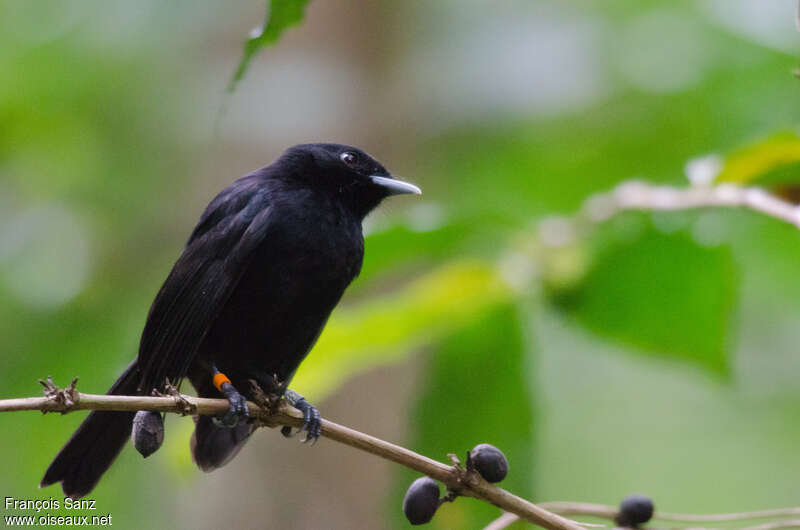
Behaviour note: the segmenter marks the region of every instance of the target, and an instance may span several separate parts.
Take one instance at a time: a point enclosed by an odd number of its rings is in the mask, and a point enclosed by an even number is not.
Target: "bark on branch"
[[[758,187],[743,187],[730,183],[723,183],[712,186],[704,186],[696,185],[683,188],[653,184],[642,181],[625,181],[609,192],[593,195],[585,202],[581,212],[592,222],[603,221],[622,211],[631,210],[668,211],[693,209],[706,207],[733,208],[742,208],[751,210],[800,227],[800,210],[797,206]]]
[[[527,521],[545,528],[555,530],[580,530],[581,526],[574,522],[540,507],[484,480],[475,471],[468,471],[456,462],[452,465],[447,465],[402,447],[336,423],[322,419],[322,435],[332,440],[394,462],[426,475],[446,485],[448,489],[460,495],[476,498],[490,503]],[[45,396],[0,400],[0,412],[35,410],[45,413],[54,412],[66,413],[77,410],[130,411],[144,410],[180,414],[218,415],[227,412],[229,405],[227,400],[192,397],[175,392],[168,396],[123,396],[88,394],[79,392],[75,389],[76,379],[65,389],[57,388],[49,378],[41,382],[45,389]],[[272,428],[280,426],[301,427],[303,418],[301,412],[281,400],[270,405],[265,402],[264,406],[248,401],[249,414],[260,425]]]
[[[658,512],[654,513],[651,521],[668,521],[674,523],[728,523],[738,521],[751,521],[761,519],[782,519],[756,525],[743,525],[740,530],[766,530],[782,528],[800,528],[800,508],[783,508],[778,509],[731,513],[709,514],[685,514],[665,512]],[[614,522],[619,514],[619,509],[615,506],[586,503],[561,501],[539,503],[540,507],[565,516],[586,516],[604,519]],[[503,530],[521,519],[515,514],[506,512],[486,526],[483,530]],[[703,530],[703,527],[686,526],[687,529]],[[648,529],[657,530],[657,526],[648,523]],[[594,526],[605,527],[605,525],[591,525]]]

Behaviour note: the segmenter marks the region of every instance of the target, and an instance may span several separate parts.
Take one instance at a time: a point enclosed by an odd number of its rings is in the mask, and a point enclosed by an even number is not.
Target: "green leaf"
[[[800,174],[797,170],[800,162],[800,138],[797,134],[790,132],[784,132],[772,136],[765,140],[740,149],[727,156],[722,170],[716,179],[721,182],[732,182],[750,185],[761,185],[768,188],[773,183],[790,180],[796,183],[800,182]],[[783,174],[776,178],[786,168],[794,169],[789,175]]]
[[[243,55],[228,87],[228,91],[232,92],[235,88],[237,83],[243,78],[251,61],[260,50],[277,42],[283,31],[292,26],[299,24],[303,19],[305,10],[308,0],[270,0],[264,25],[259,28],[255,29],[244,45]]]
[[[499,485],[523,497],[531,498],[533,493],[534,419],[531,386],[534,379],[530,372],[526,345],[525,328],[515,307],[510,304],[501,304],[488,309],[484,314],[447,338],[433,351],[425,370],[426,380],[417,400],[412,418],[412,443],[408,447],[429,457],[446,462],[448,453],[455,453],[464,463],[466,452],[479,443],[490,443],[503,451],[509,462],[509,476]],[[467,498],[459,498],[453,503],[446,503],[438,511],[430,524],[431,528],[447,529],[458,528],[480,528],[501,514],[499,509],[486,503]],[[387,508],[397,527],[406,528],[408,524],[400,507],[407,486],[420,475],[409,470],[398,470],[396,482]]]
[[[728,344],[729,326],[735,299],[737,273],[728,247],[702,248],[685,232],[667,235],[648,228],[633,239],[606,243],[577,289],[560,300],[579,321],[598,334],[637,347],[644,351],[688,360],[724,374],[728,367]]]
[[[366,237],[364,264],[358,280],[350,287],[351,291],[370,288],[374,280],[383,285],[386,276],[404,275],[411,271],[428,268],[434,265],[451,259],[455,256],[494,256],[497,252],[498,241],[502,241],[508,236],[509,226],[499,224],[488,216],[474,216],[451,219],[446,223],[428,230],[419,231],[406,224],[398,223]]]
[[[396,361],[415,349],[435,341],[472,321],[489,307],[510,299],[512,293],[493,265],[482,261],[463,259],[441,266],[411,282],[398,291],[370,299],[354,307],[337,309],[313,350],[298,372],[291,386],[317,400],[354,375],[379,365]]]

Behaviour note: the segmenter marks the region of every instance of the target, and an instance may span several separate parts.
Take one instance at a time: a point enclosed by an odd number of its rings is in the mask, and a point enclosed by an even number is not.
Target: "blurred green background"
[[[330,419],[441,459],[485,441],[504,449],[512,469],[503,486],[530,499],[615,503],[632,491],[648,493],[662,511],[708,513],[762,509],[795,504],[800,496],[800,352],[800,234],[796,228],[755,214],[728,210],[619,215],[587,232],[572,233],[568,220],[589,196],[632,178],[684,186],[689,160],[721,161],[732,181],[767,184],[776,175],[798,181],[800,81],[791,74],[800,61],[793,0],[608,1],[560,0],[393,2],[310,2],[302,23],[255,57],[234,92],[224,95],[250,30],[265,19],[263,1],[5,1],[0,4],[0,398],[38,394],[37,378],[51,375],[61,385],[77,374],[84,392],[104,392],[135,353],[147,309],[203,208],[218,190],[295,143],[327,140],[358,145],[425,191],[420,199],[393,199],[367,219],[366,264],[293,384]],[[415,474],[326,440],[311,449],[268,430],[258,433],[231,464],[207,476],[194,468],[189,456],[190,419],[169,418],[165,446],[146,462],[128,448],[91,496],[119,528],[405,528],[400,500]],[[83,416],[2,414],[0,494],[20,498],[62,498],[59,488],[35,489],[47,464]],[[442,507],[431,525],[437,528],[479,528],[500,514],[495,507],[464,499]]]

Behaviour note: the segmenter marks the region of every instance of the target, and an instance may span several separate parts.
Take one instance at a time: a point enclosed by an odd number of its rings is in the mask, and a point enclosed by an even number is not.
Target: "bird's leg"
[[[236,390],[227,376],[218,370],[216,365],[212,364],[211,369],[213,376],[213,384],[227,399],[229,403],[229,410],[220,418],[215,417],[211,419],[216,425],[229,428],[233,428],[239,424],[245,422],[249,417],[246,398]]]
[[[307,431],[307,435],[303,442],[311,441],[313,446],[321,434],[321,417],[317,408],[309,404],[302,395],[290,389],[286,389],[284,396],[288,403],[299,410],[303,413],[303,423],[300,429]],[[281,429],[281,433],[286,437],[293,436],[292,431],[290,426],[285,426]]]

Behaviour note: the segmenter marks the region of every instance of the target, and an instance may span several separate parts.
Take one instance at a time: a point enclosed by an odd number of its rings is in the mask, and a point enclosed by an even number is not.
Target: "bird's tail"
[[[85,496],[94,488],[102,475],[112,464],[130,436],[134,412],[93,411],[86,418],[50,464],[40,484],[41,488],[61,481],[64,495],[75,499]],[[133,361],[106,394],[113,395],[135,394],[139,380],[136,361]]]
[[[226,464],[239,452],[255,429],[254,424],[241,424],[231,428],[215,425],[210,416],[200,416],[196,421],[195,431],[190,441],[191,453],[195,462],[200,469],[206,472],[212,471]]]

